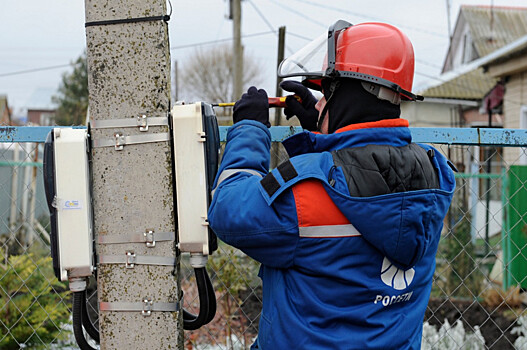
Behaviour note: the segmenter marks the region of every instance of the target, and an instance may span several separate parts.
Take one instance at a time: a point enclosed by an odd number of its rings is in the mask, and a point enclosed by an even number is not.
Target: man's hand
[[[246,93],[242,95],[241,99],[236,102],[233,109],[233,123],[236,123],[242,120],[252,120],[260,122],[269,128],[271,126],[269,120],[269,106],[268,97],[266,91],[262,89],[257,90],[255,86],[251,86]]]
[[[287,120],[294,116],[298,118],[302,127],[307,130],[312,131],[317,130],[317,124],[319,113],[315,106],[318,101],[307,88],[299,82],[290,80],[285,80],[280,83],[280,86],[285,90],[294,93],[301,98],[301,104],[294,96],[288,96],[286,99],[286,103],[287,107],[283,110]]]

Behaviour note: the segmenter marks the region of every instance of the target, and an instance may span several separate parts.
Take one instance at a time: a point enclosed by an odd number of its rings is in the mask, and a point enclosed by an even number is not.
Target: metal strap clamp
[[[126,258],[125,267],[128,269],[134,268],[137,258],[135,252],[131,251],[127,251],[126,254]]]
[[[146,246],[150,248],[155,247],[156,243],[156,242],[154,238],[154,232],[153,230],[149,230],[145,232],[144,231],[143,236],[145,239]]]
[[[114,119],[106,120],[94,120],[90,121],[90,128],[95,129],[121,128],[134,127],[138,127],[141,132],[145,132],[148,131],[149,126],[168,126],[168,116],[160,117],[149,117],[145,114],[140,115],[135,118]]]
[[[143,302],[143,306],[142,315],[146,317],[146,316],[150,316],[152,311],[153,305],[153,301],[150,299],[144,299]]]
[[[142,233],[132,234],[124,236],[115,236],[98,235],[98,244],[110,244],[133,243],[145,243],[147,247],[151,248],[156,246],[156,242],[163,241],[175,241],[175,232],[157,232],[157,234],[154,230],[148,229]]]
[[[177,259],[175,257],[157,256],[148,256],[136,255],[134,251],[129,250],[123,255],[103,255],[99,256],[99,264],[125,264],[126,269],[131,269],[135,267],[136,264],[143,265],[154,265],[173,266],[177,263]]]
[[[146,297],[140,302],[100,302],[99,307],[101,311],[113,311],[136,312],[140,312],[145,317],[151,316],[152,312],[178,312],[180,309],[180,302],[174,302],[170,303],[164,302],[154,302],[151,297]]]
[[[92,148],[115,147],[115,150],[119,151],[123,150],[125,145],[146,143],[157,142],[170,141],[170,133],[162,133],[146,134],[125,136],[118,132],[114,134],[114,138],[112,139],[92,140]]]

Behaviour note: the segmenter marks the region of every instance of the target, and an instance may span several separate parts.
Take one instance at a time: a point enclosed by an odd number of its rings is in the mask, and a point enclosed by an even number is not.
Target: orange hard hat
[[[414,53],[412,45],[407,36],[397,28],[391,25],[383,23],[364,23],[353,25],[345,21],[338,21],[330,27],[325,37],[320,37],[292,56],[283,61],[278,72],[280,77],[303,76],[305,85],[312,88],[320,89],[322,79],[333,78],[352,78],[386,87],[398,93],[402,98],[410,100],[423,99],[411,93],[414,73]],[[317,64],[311,61],[318,60],[319,69],[310,69]],[[313,51],[318,50],[318,54]]]

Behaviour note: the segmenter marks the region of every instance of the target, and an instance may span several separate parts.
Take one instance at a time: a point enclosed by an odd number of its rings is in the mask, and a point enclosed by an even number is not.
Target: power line
[[[281,7],[286,10],[294,14],[307,20],[320,26],[327,29],[328,27],[328,25],[318,21],[308,16],[307,16],[300,12],[296,10],[282,4],[276,1],[272,0],[269,0],[276,5]]]
[[[439,69],[443,69],[441,68],[443,67],[436,64],[426,61],[418,59],[415,59],[415,62],[431,67]]]
[[[55,69],[68,67],[75,66],[75,63],[70,63],[72,64],[67,64],[52,66],[37,68],[19,71],[12,72],[6,73],[2,73],[1,72],[0,77],[3,77],[17,75],[42,71],[51,70]]]
[[[313,40],[313,38],[309,38],[305,36],[299,34],[293,33],[288,31],[287,34],[292,36],[297,37],[304,40],[311,41]]]
[[[268,26],[271,30],[273,30],[277,37],[278,37],[278,33],[273,27],[264,15],[254,3],[250,0],[247,1],[253,6],[253,7],[257,13],[263,20]],[[294,52],[286,43],[285,47],[288,51],[291,54],[295,53]]]
[[[53,66],[43,67],[30,69],[6,73],[0,73],[0,77],[4,77],[24,74],[56,69],[62,68],[71,67],[76,65],[76,63],[71,63],[69,64],[65,64]],[[223,39],[212,41],[203,42],[185,45],[177,46],[170,48],[172,50],[180,49],[184,48],[193,47],[210,44],[215,44],[219,42],[232,41],[232,38]],[[270,34],[275,32],[269,32],[255,33],[242,36],[245,37],[253,37]]]
[[[271,30],[276,33],[276,31],[269,21],[266,18],[263,14],[254,3],[250,0],[248,0],[249,4],[251,4],[251,5],[257,13]]]
[[[203,45],[216,44],[220,42],[226,42],[231,41],[234,39],[232,38],[223,38],[225,39],[221,39],[210,41],[202,42],[191,44],[176,46],[170,48],[170,50],[174,50],[193,47],[201,46]],[[266,31],[268,32],[263,32],[244,35],[241,36],[244,38],[253,37],[265,35],[273,33],[275,33],[275,31]]]
[[[309,5],[342,13],[342,12],[347,13],[351,15],[369,20],[374,20],[379,21],[386,22],[386,20],[381,18],[371,16],[363,14],[332,6],[324,4],[320,4],[312,1],[306,0],[295,0],[298,2]],[[423,28],[417,28],[403,25],[399,25],[400,27],[424,33],[443,38],[447,37],[443,34],[442,34],[427,30]]]

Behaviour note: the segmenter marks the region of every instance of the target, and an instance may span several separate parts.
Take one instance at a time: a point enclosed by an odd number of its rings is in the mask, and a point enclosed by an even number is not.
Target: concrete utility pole
[[[175,224],[173,192],[172,153],[166,117],[170,107],[170,57],[167,25],[161,17],[166,14],[166,0],[85,0],[87,55],[89,79],[89,100],[92,147],[92,165],[94,220],[94,230],[98,260],[98,292],[100,312],[100,327],[101,349],[183,349],[183,330],[182,313],[178,312],[179,280],[179,264],[176,260],[174,237]]]
[[[233,53],[234,57],[233,64],[234,64],[233,71],[233,77],[234,81],[233,88],[233,95],[232,97],[234,101],[239,99],[243,93],[243,48],[241,40],[241,0],[231,0],[231,13],[233,21]]]
[[[284,26],[279,27],[278,43],[277,68],[281,65],[279,64],[284,60],[285,50],[285,39],[286,27]],[[275,125],[280,125],[282,112],[282,108],[275,108]],[[276,95],[274,96],[281,97],[282,95],[282,90],[279,84],[283,79],[277,76],[276,89]]]

